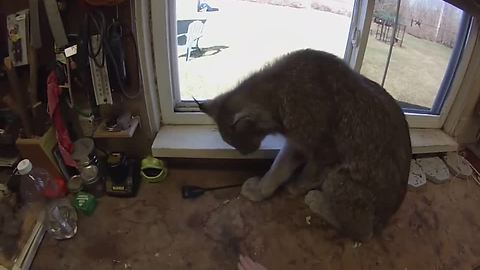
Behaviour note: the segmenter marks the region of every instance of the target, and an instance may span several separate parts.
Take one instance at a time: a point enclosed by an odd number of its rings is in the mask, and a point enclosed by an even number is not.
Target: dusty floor
[[[167,182],[159,184],[144,184],[138,197],[132,199],[102,198],[96,211],[92,217],[80,216],[78,235],[72,240],[56,241],[47,235],[31,268],[35,270],[76,269],[193,269],[197,270],[234,269],[239,252],[248,254],[272,270],[297,269],[470,269],[480,263],[480,188],[473,181],[455,180],[443,185],[428,184],[426,190],[409,193],[401,209],[382,235],[358,247],[348,240],[339,237],[313,215],[309,225],[305,217],[312,215],[299,199],[292,199],[284,192],[264,203],[252,203],[238,196],[238,189],[207,194],[195,200],[187,201],[180,198],[179,187],[184,183],[206,186],[210,185],[240,182],[255,173],[223,170],[173,170]]]

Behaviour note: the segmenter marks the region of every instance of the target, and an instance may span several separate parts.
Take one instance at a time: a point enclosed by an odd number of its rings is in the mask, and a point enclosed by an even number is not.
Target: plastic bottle
[[[66,192],[66,188],[64,183],[62,179],[58,179],[52,178],[48,172],[42,168],[34,167],[29,159],[24,159],[18,163],[17,168],[18,173],[21,175],[20,192],[23,198],[26,203],[41,201],[45,198],[57,198],[65,196]]]
[[[44,222],[48,230],[55,239],[67,239],[72,237],[76,234],[77,228],[77,216],[75,208],[70,203],[67,199],[60,198],[65,195],[66,188],[61,179],[53,179],[46,170],[38,167],[34,167],[29,159],[23,159],[17,166],[17,172],[21,175],[20,192],[25,204],[35,211],[42,209],[45,210]],[[47,204],[47,198],[49,201]]]
[[[18,163],[17,168],[18,174],[22,175],[21,176],[20,185],[20,194],[25,204],[28,205],[40,203],[44,203],[45,201],[44,192],[46,184],[50,178],[49,174],[45,170],[37,168],[34,169],[32,164],[29,159],[24,159]]]

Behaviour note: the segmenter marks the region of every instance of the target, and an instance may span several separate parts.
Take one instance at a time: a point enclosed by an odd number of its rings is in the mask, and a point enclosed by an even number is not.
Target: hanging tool
[[[217,187],[209,188],[203,188],[198,186],[190,185],[186,185],[182,186],[182,197],[185,199],[191,199],[196,198],[204,194],[205,192],[223,189],[238,187],[242,186],[242,184],[233,184],[235,185],[230,185]]]
[[[59,85],[58,80],[57,73],[53,70],[49,75],[47,81],[48,110],[48,112],[53,121],[55,127],[57,140],[58,142],[60,152],[64,161],[66,165],[73,167],[77,167],[77,166],[71,155],[73,151],[73,145],[70,138],[69,132],[64,122],[60,109],[60,103],[61,89]]]
[[[36,49],[32,46],[30,46],[29,51],[29,61],[30,65],[29,80],[29,94],[30,104],[33,110],[39,106],[38,97],[38,62],[37,53]],[[35,110],[33,111],[34,115],[35,115]]]
[[[41,34],[40,29],[39,5],[39,0],[29,0],[30,18],[30,45],[35,49],[40,49],[42,46]]]
[[[9,56],[4,59],[4,63],[10,85],[11,92],[10,93],[12,97],[14,97],[16,104],[16,110],[22,122],[24,132],[25,136],[30,137],[33,135],[33,125],[31,112],[27,106],[26,95],[25,91],[21,88],[17,74],[13,65],[13,63]]]
[[[66,101],[68,105],[70,108],[74,108],[74,102],[72,90],[71,75],[70,60],[65,53],[65,50],[57,48],[56,47],[57,72],[57,76],[62,77],[62,84],[59,85],[60,88],[65,89],[66,89],[67,93],[67,97]]]
[[[45,9],[50,27],[53,36],[55,41],[55,45],[60,48],[62,48],[68,45],[68,41],[67,36],[65,32],[64,26],[58,9],[58,5],[56,0],[43,0]]]

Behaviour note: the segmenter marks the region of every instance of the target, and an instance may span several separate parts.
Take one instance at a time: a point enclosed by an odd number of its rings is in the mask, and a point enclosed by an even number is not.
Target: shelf
[[[134,134],[139,124],[139,119],[137,118],[132,118],[130,128],[126,130],[115,132],[111,132],[107,131],[105,127],[106,125],[106,120],[102,121],[96,130],[93,135],[93,138],[131,138]]]

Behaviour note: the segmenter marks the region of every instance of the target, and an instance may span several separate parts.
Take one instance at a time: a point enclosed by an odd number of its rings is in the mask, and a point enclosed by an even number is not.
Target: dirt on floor
[[[173,170],[167,182],[155,184],[143,184],[138,197],[129,199],[102,197],[96,212],[90,217],[80,216],[78,234],[71,240],[57,241],[47,235],[33,263],[32,270],[79,269],[193,269],[198,270],[235,269],[239,254],[247,254],[271,270],[294,269],[455,269],[471,269],[480,263],[480,214],[477,207],[480,203],[480,188],[472,181],[455,179],[444,185],[429,184],[421,191],[409,192],[400,210],[383,233],[370,241],[359,245],[339,236],[306,208],[302,198],[292,198],[285,192],[281,191],[270,200],[259,203],[252,203],[239,196],[238,189],[212,192],[193,200],[181,199],[180,188],[183,183],[210,186],[238,183],[257,173],[252,172],[225,170]]]

